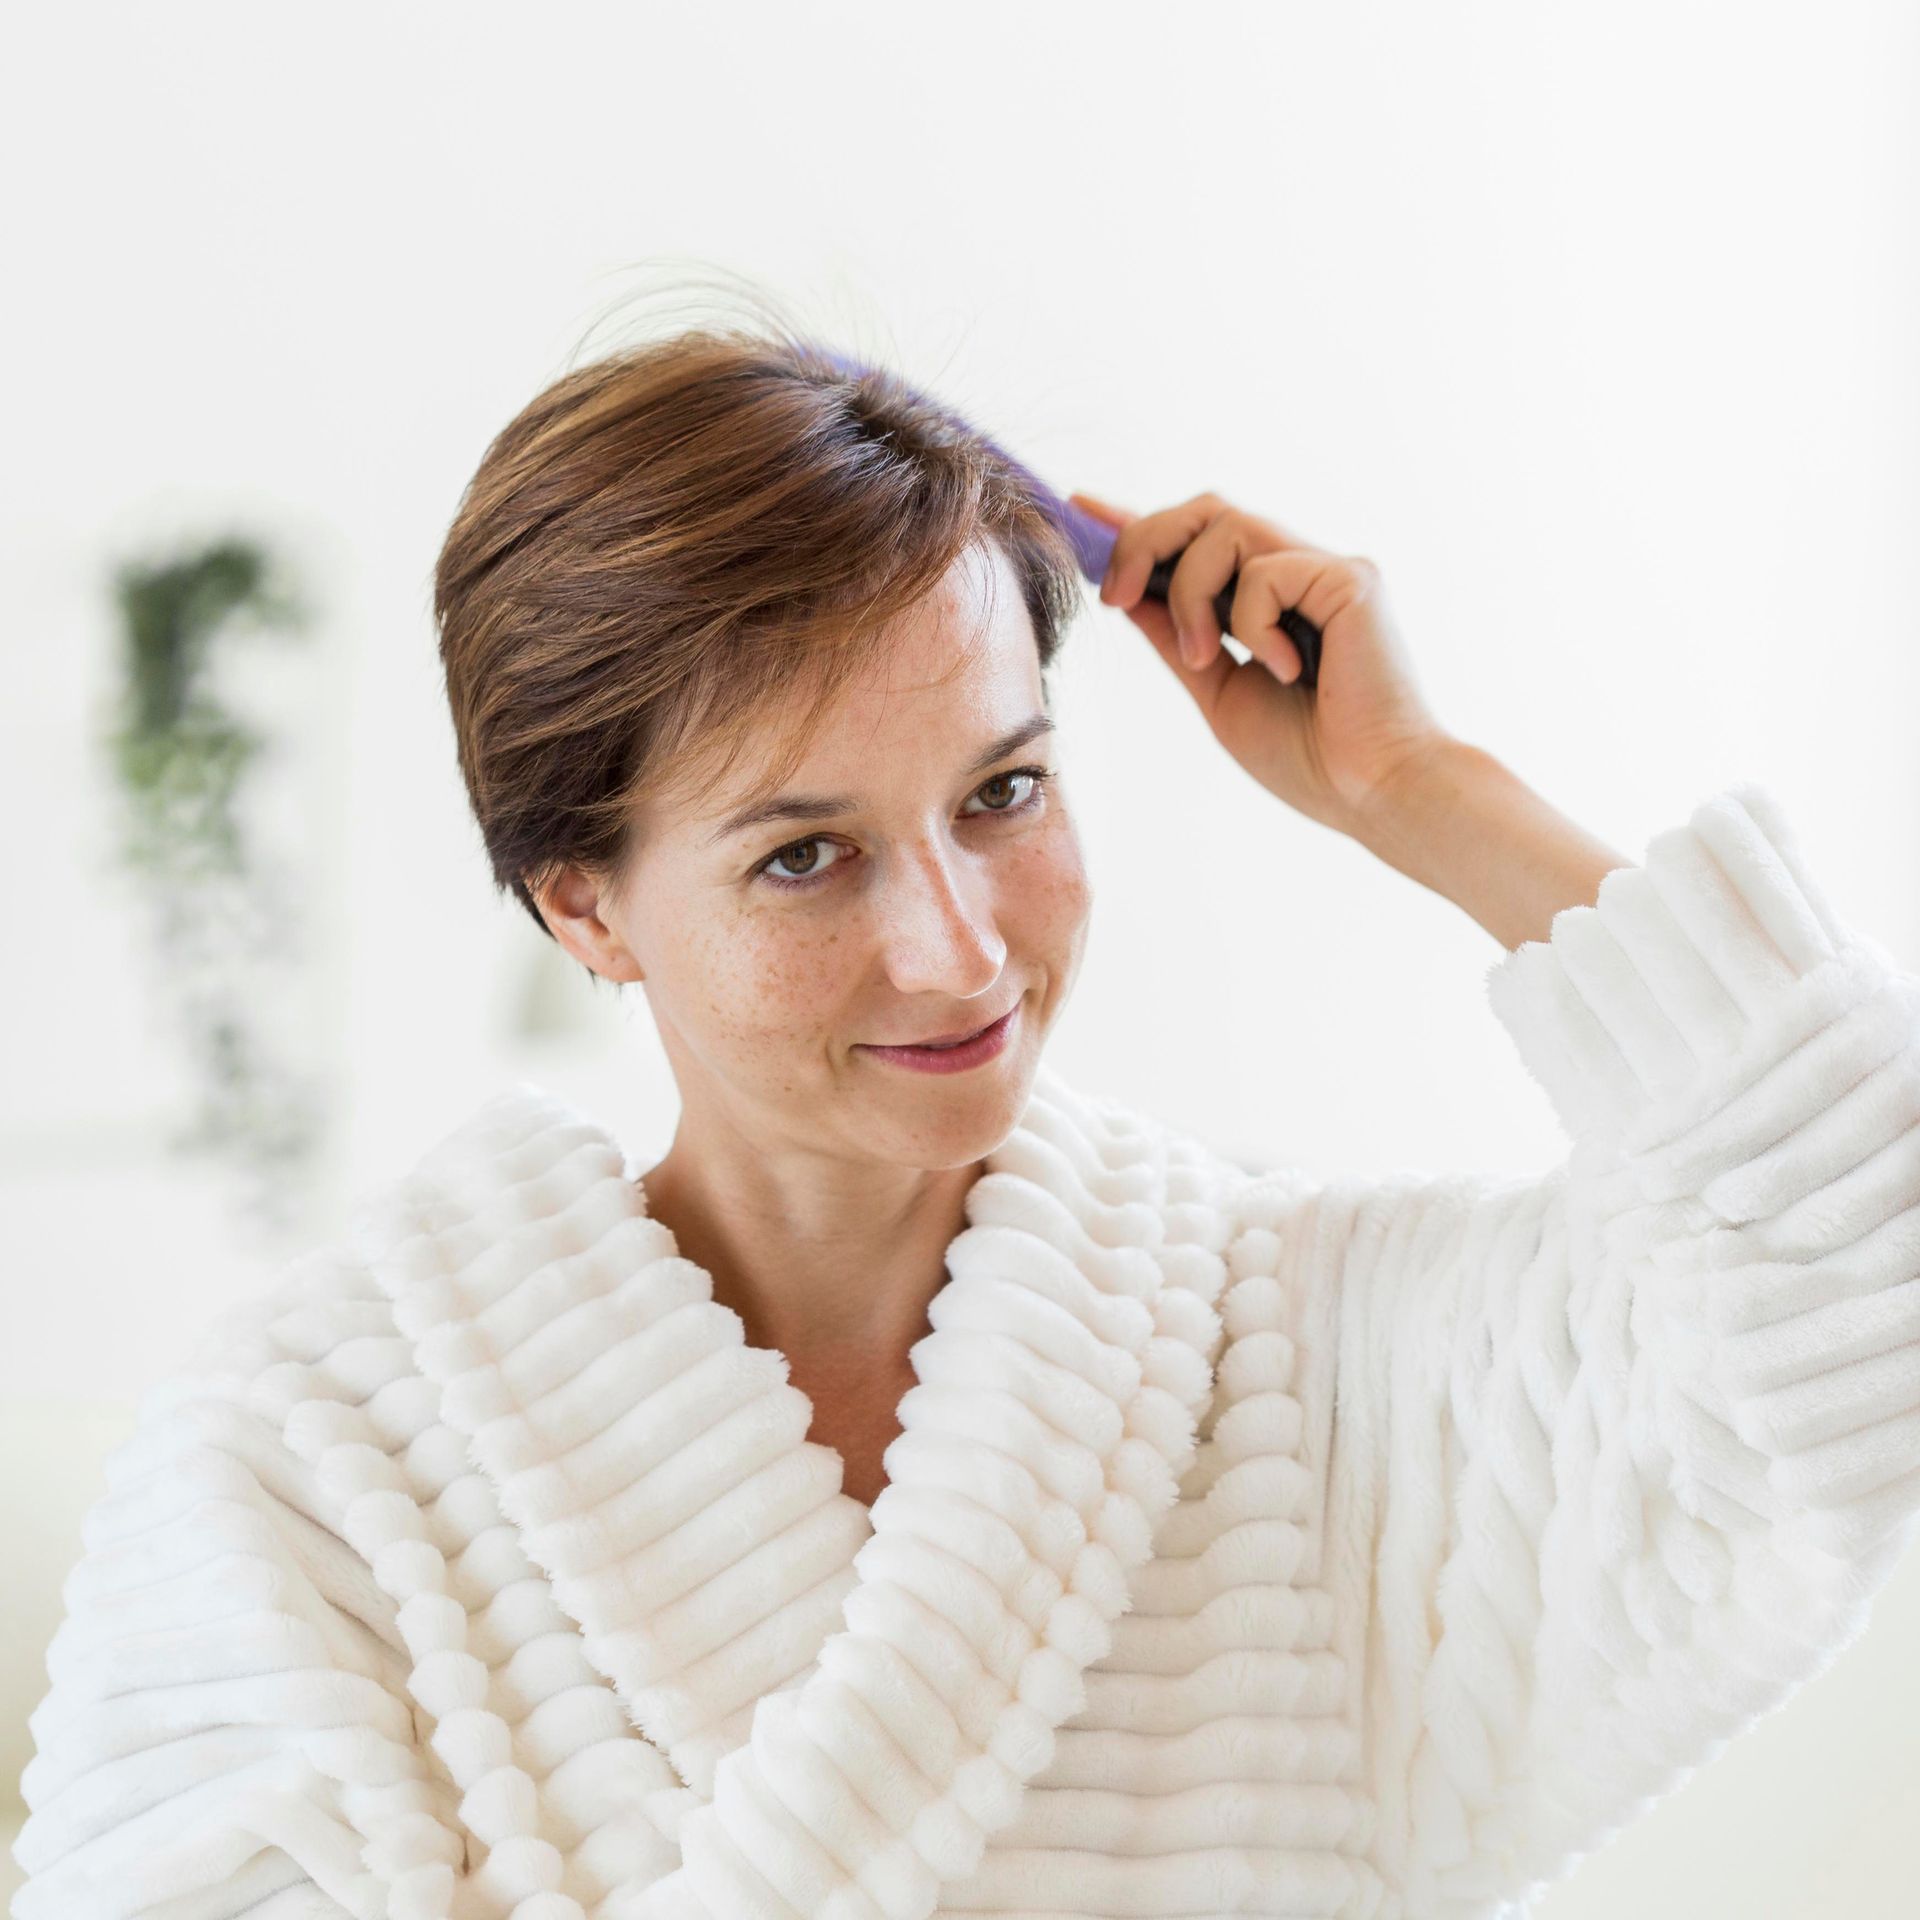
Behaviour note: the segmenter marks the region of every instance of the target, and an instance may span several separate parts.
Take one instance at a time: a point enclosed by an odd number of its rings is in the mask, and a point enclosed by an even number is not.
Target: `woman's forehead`
[[[930,595],[876,639],[873,653],[809,720],[806,701],[790,692],[749,714],[726,744],[731,752],[690,747],[678,779],[663,783],[661,815],[707,833],[743,811],[792,793],[819,802],[850,799],[883,763],[896,771],[921,768],[940,779],[993,741],[1044,714],[1048,702],[1032,624],[1019,591],[1004,588],[992,601],[946,593]]]

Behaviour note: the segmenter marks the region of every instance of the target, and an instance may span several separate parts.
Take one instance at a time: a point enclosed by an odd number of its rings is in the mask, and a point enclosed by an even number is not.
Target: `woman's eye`
[[[781,889],[796,890],[818,885],[841,861],[822,866],[817,850],[831,843],[821,836],[814,836],[782,846],[754,869],[755,877]],[[1023,799],[988,805],[967,817],[1024,815],[1043,803],[1045,783],[1052,778],[1052,770],[1032,765],[993,776],[973,796],[989,795],[1025,778],[1031,784]],[[791,866],[801,864],[804,870],[795,874],[775,871],[776,866]],[[788,856],[806,854],[803,862],[792,862]]]
[[[1024,769],[995,776],[977,790],[977,794],[983,794],[994,788],[1016,781],[1024,777],[1035,778],[1038,770]],[[1017,810],[1017,802],[1004,805],[991,806],[986,810],[994,812],[1007,812]]]
[[[826,843],[817,838],[792,843],[779,850],[755,871],[776,883],[789,886],[803,884],[820,872],[817,849]],[[808,870],[797,876],[790,876],[776,873],[772,870],[776,863],[784,863],[788,855],[808,849],[816,850],[807,861]]]

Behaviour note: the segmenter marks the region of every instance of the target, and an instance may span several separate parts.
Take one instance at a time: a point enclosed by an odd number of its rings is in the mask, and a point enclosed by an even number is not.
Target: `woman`
[[[1459,903],[1508,950],[1488,971],[1491,1004],[1568,1129],[1568,1158],[1544,1178],[1330,1178],[1245,1166],[1051,1070],[1041,1053],[1080,967],[1090,903],[1046,683],[1079,592],[1060,526],[1005,457],[924,396],[779,332],[691,332],[572,371],[488,449],[440,557],[436,609],[461,767],[496,880],[595,977],[643,986],[684,1101],[670,1151],[644,1171],[590,1118],[524,1081],[485,1104],[152,1394],[90,1520],[35,1726],[18,1920],[114,1915],[916,1920],[929,1914],[1474,1916],[1516,1908],[1854,1639],[1920,1505],[1920,983],[1832,912],[1762,789],[1713,796],[1631,865],[1438,723],[1419,694],[1375,572],[1210,495],[1139,519],[1078,497],[1120,531],[1100,596],[1141,628],[1234,759],[1277,797]],[[1277,620],[1291,606],[1324,633],[1314,687]],[[1209,609],[1236,570],[1237,665]],[[1169,599],[1143,596],[1150,566],[1178,553]]]

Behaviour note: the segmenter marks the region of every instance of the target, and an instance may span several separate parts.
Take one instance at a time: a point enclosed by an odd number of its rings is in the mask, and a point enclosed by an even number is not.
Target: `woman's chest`
[[[430,1286],[405,1304],[460,1444],[403,1448],[404,1473],[479,1468],[480,1478],[415,1489],[482,1678],[481,1712],[510,1730],[528,1818],[562,1855],[566,1890],[588,1908],[668,1878],[705,1887],[748,1842],[798,1890],[866,1851],[944,1909],[1066,1914],[1338,1913],[1354,1892],[1367,1823],[1354,1804],[1353,1637],[1323,1510],[1327,1400],[1322,1369],[1298,1363],[1331,1347],[1297,1321],[1272,1231],[1228,1232],[1200,1207],[1164,1218],[1121,1194],[1071,1211],[1018,1181],[981,1191],[979,1218],[948,1255],[954,1280],[909,1368],[800,1360],[752,1345],[667,1244],[622,1244],[601,1270],[547,1260],[517,1300],[488,1269],[484,1327],[432,1317],[463,1298]],[[565,1322],[547,1308],[565,1287],[600,1286]],[[581,1783],[617,1775],[648,1792],[580,1796]],[[892,1486],[877,1528],[862,1507]]]
[[[917,1381],[911,1367],[877,1362],[866,1365],[844,1359],[810,1366],[790,1365],[789,1382],[807,1395],[813,1411],[806,1438],[837,1453],[843,1462],[842,1493],[870,1508],[887,1482],[884,1452],[902,1430],[899,1403]]]

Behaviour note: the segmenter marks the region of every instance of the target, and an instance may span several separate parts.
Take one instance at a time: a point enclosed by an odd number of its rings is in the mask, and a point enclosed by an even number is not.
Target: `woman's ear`
[[[602,889],[590,876],[569,865],[543,887],[528,887],[542,918],[557,942],[591,972],[610,981],[637,982],[644,977],[638,962],[617,932],[601,917]]]

